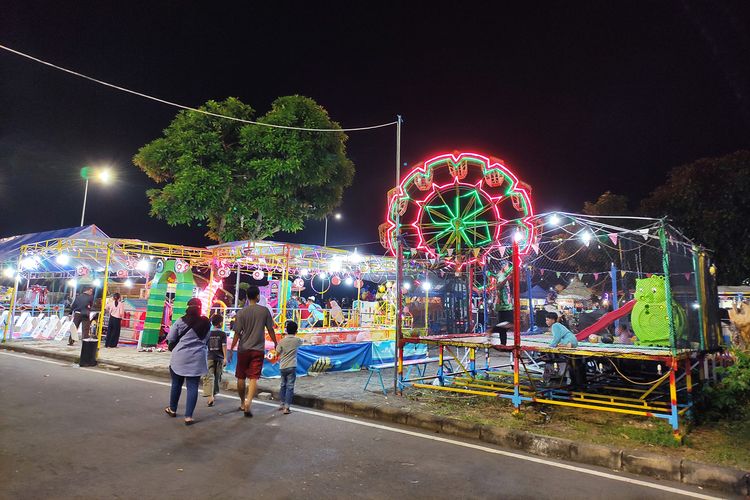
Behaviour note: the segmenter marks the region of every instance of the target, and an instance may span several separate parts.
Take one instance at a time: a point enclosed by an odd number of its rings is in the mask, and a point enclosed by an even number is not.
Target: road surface
[[[64,362],[0,351],[0,498],[326,498],[451,498],[606,498],[610,500],[621,498],[708,498],[717,494],[675,483],[660,482],[611,471],[533,457],[477,442],[449,438],[438,434],[300,408],[285,416],[276,411],[276,404],[256,400],[253,419],[242,416],[235,396],[218,398],[215,408],[206,408],[204,397],[198,400],[195,425],[186,428],[181,417],[169,418],[162,412],[168,401],[169,387],[167,381],[99,369],[82,369]],[[182,415],[185,396],[184,392],[177,414]]]

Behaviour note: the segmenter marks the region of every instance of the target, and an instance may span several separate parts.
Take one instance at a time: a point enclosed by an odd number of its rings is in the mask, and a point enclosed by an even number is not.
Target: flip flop
[[[175,417],[177,416],[176,412],[171,409],[171,408],[168,407],[164,409],[164,410],[167,415],[171,417]]]

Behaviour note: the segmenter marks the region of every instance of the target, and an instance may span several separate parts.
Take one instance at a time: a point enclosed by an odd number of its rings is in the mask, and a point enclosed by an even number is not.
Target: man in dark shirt
[[[73,317],[73,323],[76,329],[82,324],[82,339],[88,338],[90,334],[90,314],[94,299],[93,296],[93,288],[89,287],[76,297],[76,298],[71,306],[71,310]],[[68,342],[68,345],[73,345],[74,341],[71,335]]]

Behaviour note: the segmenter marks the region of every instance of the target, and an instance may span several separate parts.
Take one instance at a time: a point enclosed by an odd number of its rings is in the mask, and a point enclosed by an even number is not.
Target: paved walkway
[[[393,383],[393,369],[382,370],[383,380],[389,395],[383,395],[379,381],[374,373],[367,390],[363,390],[369,373],[366,369],[358,372],[339,372],[323,373],[316,376],[299,377],[296,382],[295,393],[299,395],[306,395],[345,401],[356,401],[378,406],[386,406],[403,409],[422,410],[425,404],[402,397],[394,397],[392,393]],[[170,352],[138,352],[135,347],[121,346],[117,348],[100,348],[98,360],[100,364],[126,367],[131,369],[136,368],[141,372],[168,375]],[[61,359],[72,359],[80,354],[80,342],[71,347],[64,342],[27,340],[29,341],[8,341],[5,345],[11,348],[19,348],[39,354],[51,356]],[[262,391],[277,391],[279,383],[277,379],[262,379],[259,385]],[[231,373],[225,373],[224,381],[229,384],[228,390],[235,388],[235,379]],[[436,363],[427,368],[427,375],[435,375]]]

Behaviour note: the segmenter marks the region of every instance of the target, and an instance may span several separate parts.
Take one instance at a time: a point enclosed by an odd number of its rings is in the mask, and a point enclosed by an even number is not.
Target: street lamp
[[[326,215],[325,218],[324,240],[324,245],[322,246],[326,247],[327,245],[328,222],[328,215]],[[333,214],[334,219],[339,220],[340,220],[342,216],[341,213],[336,212],[338,213]]]
[[[106,168],[100,168],[96,169],[86,166],[81,169],[81,177],[85,179],[85,187],[82,212],[80,227],[84,225],[85,212],[86,208],[87,196],[89,181],[92,177],[94,178],[103,184],[108,184],[113,180],[113,175],[110,169]]]

